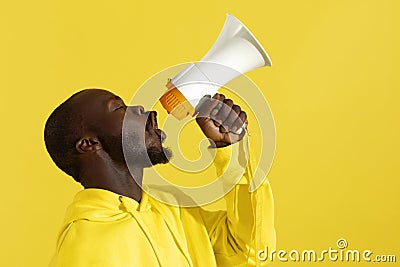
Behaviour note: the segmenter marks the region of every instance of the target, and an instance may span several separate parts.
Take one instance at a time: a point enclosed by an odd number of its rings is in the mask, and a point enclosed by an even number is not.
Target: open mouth
[[[157,118],[157,112],[155,111],[150,111],[148,116],[147,123],[147,124],[152,127],[151,128],[155,130],[158,129]]]
[[[153,130],[160,138],[161,142],[163,142],[166,138],[167,137],[165,133],[166,132],[164,132],[158,128],[157,117],[157,112],[155,111],[150,111],[147,119],[146,126],[147,130]]]

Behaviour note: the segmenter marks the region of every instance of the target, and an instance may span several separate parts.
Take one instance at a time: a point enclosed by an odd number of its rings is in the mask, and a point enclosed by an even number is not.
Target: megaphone
[[[251,70],[265,66],[271,66],[272,63],[266,51],[250,31],[236,18],[233,15],[227,14],[225,23],[217,39],[212,47],[200,61],[195,63],[190,63],[180,72],[174,77],[167,82],[167,91],[163,94],[159,100],[168,113],[181,120],[188,116],[194,116],[196,106],[204,95],[213,95],[217,93],[218,89],[234,78]]]

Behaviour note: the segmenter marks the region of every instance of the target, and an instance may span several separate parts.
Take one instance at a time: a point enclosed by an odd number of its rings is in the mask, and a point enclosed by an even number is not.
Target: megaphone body
[[[272,63],[266,51],[253,35],[240,21],[228,13],[223,28],[213,46],[199,62],[194,62],[189,64],[179,73],[167,82],[167,91],[159,100],[168,113],[181,120],[189,115],[194,117],[195,113],[195,107],[204,95],[213,95],[217,93],[218,89],[234,78],[251,70],[265,66],[271,66]]]

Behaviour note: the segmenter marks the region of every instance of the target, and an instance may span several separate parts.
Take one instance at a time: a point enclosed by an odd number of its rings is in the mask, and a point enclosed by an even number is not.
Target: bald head
[[[49,154],[57,166],[63,171],[78,181],[75,177],[78,177],[78,167],[75,161],[75,156],[76,152],[75,147],[75,142],[81,137],[81,128],[78,126],[83,124],[83,118],[81,114],[77,114],[75,107],[74,98],[85,92],[87,90],[83,90],[76,93],[70,97],[56,108],[51,114],[47,120],[45,125],[44,136],[45,145]]]
[[[79,175],[80,165],[76,158],[79,154],[75,146],[79,140],[90,132],[95,133],[99,130],[95,122],[99,121],[101,116],[95,116],[98,112],[98,106],[104,102],[98,99],[119,98],[110,92],[102,89],[85,89],[74,94],[57,107],[50,115],[46,122],[44,133],[44,139],[47,150],[53,160],[58,167],[67,174],[71,176],[79,183]]]

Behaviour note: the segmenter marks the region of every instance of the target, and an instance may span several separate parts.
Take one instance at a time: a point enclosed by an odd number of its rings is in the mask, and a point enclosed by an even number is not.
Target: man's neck
[[[141,184],[142,186],[143,172],[143,167],[135,167],[128,169],[125,164],[116,164],[113,162],[108,161],[106,162],[97,162],[93,164],[84,164],[88,167],[81,172],[80,179],[82,185],[86,188],[98,188],[108,190],[115,193],[129,197],[139,202],[141,201],[142,193]]]

